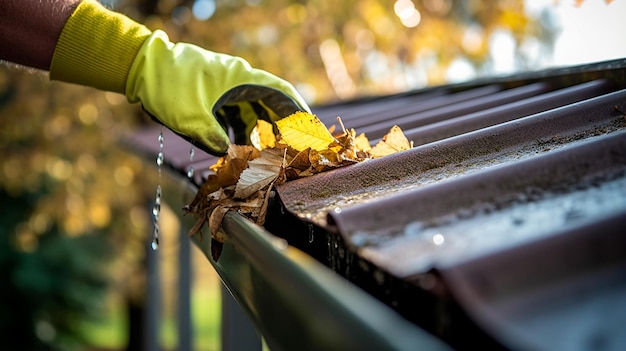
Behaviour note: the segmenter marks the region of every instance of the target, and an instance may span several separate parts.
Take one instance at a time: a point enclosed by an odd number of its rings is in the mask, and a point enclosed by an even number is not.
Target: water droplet
[[[159,152],[157,156],[156,163],[159,167],[163,165],[164,159],[164,157],[163,152]]]
[[[162,194],[161,187],[159,184],[157,187],[154,204],[153,207],[152,212],[154,216],[155,220],[157,220],[160,212],[161,206],[161,202]]]
[[[385,277],[383,272],[379,270],[375,270],[373,273],[373,277],[377,284],[379,285],[383,285],[385,282]]]
[[[309,236],[308,241],[309,243],[313,243],[314,239],[314,225],[310,223],[309,225],[308,223],[308,232]]]
[[[156,221],[157,220],[158,220],[159,215],[161,206],[160,203],[161,202],[155,202],[154,207],[153,205],[152,213]]]
[[[152,209],[154,229],[153,234],[153,238],[151,244],[152,250],[157,250],[159,246],[159,223],[158,223],[161,206],[161,199],[162,195],[161,180],[162,167],[164,160],[163,150],[164,142],[163,132],[161,131],[158,137],[159,147],[159,152],[156,159],[156,163],[158,167],[158,182],[156,190],[155,199],[154,204]]]
[[[331,235],[327,234],[327,257],[329,262],[332,261],[333,252],[332,251],[332,242]]]
[[[194,174],[194,168],[191,166],[190,165],[187,171],[187,176],[188,178],[192,178]]]
[[[195,154],[195,148],[192,146],[191,145],[189,157],[189,161],[193,161]]]
[[[442,233],[438,233],[432,236],[432,242],[436,245],[441,245],[445,242],[445,238]]]

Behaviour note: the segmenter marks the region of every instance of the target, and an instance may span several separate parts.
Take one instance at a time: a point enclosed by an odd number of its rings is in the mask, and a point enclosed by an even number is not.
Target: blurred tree
[[[33,211],[37,198],[46,194],[23,193],[17,196],[10,196],[0,189],[0,203],[7,204],[0,219],[0,273],[4,278],[3,287],[0,291],[0,299],[2,306],[0,316],[0,330],[2,334],[3,349],[14,350],[71,350],[84,343],[77,329],[78,322],[88,319],[97,319],[103,312],[102,301],[109,281],[102,264],[109,256],[111,252],[106,240],[102,239],[103,232],[74,238],[66,236],[54,225],[38,238],[26,222]]]
[[[133,14],[153,29],[160,28],[166,30],[174,40],[184,40],[214,50],[244,57],[253,65],[270,71],[296,84],[311,102],[320,103],[363,95],[378,95],[445,83],[450,79],[471,78],[493,74],[493,54],[507,49],[493,40],[496,35],[505,35],[513,41],[512,55],[514,68],[519,70],[533,67],[528,50],[539,51],[553,46],[555,28],[537,15],[526,13],[523,0],[508,0],[495,2],[447,0],[398,0],[394,1],[368,0],[348,0],[344,1],[320,0],[303,1],[287,0],[165,0],[142,1],[151,5],[132,9],[132,0],[118,2],[118,8]],[[449,77],[448,70],[452,64],[460,61],[465,62],[474,69],[473,75],[466,77]],[[214,10],[206,21],[202,15],[208,7]],[[416,23],[402,19],[413,14]]]
[[[0,333],[15,346],[7,349],[67,349],[84,343],[76,329],[82,320],[98,316],[106,288],[115,287],[128,297],[129,304],[141,306],[144,286],[140,282],[145,246],[150,227],[146,199],[152,198],[156,181],[156,171],[144,171],[145,163],[118,147],[117,140],[120,135],[144,120],[138,107],[128,105],[124,97],[81,87],[49,82],[41,73],[0,66],[0,116],[3,126],[0,130],[0,205],[2,212],[0,230],[0,269],[7,280],[1,291],[0,308],[1,322]]]

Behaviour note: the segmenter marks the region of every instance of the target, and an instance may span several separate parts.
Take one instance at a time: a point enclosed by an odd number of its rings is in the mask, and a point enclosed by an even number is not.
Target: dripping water
[[[195,154],[195,149],[193,145],[192,145],[190,149],[189,155],[189,159],[190,163],[193,162]],[[194,175],[194,167],[190,165],[187,169],[187,177],[191,179]]]
[[[154,228],[152,238],[151,247],[153,250],[157,250],[159,246],[159,223],[158,223],[161,207],[162,190],[161,186],[162,170],[162,166],[164,162],[164,156],[163,151],[164,141],[163,132],[162,129],[158,137],[159,147],[159,151],[156,160],[158,171],[158,182],[156,192],[155,199],[152,211]]]
[[[311,223],[309,223],[308,226],[308,235],[309,233],[308,241],[309,243],[313,243],[315,237],[314,230],[315,229],[313,224]]]

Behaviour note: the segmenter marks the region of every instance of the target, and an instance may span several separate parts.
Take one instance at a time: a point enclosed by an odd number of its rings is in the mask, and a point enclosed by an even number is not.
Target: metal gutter
[[[286,240],[275,237],[236,213],[231,212],[224,218],[223,229],[228,237],[218,261],[212,260],[210,240],[193,239],[216,269],[233,296],[246,310],[272,350],[366,350],[449,350],[448,346],[405,320],[390,309],[330,271],[312,258],[287,244]]]

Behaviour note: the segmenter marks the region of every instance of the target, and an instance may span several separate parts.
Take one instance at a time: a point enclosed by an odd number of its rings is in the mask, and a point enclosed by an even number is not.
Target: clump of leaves
[[[200,216],[197,223],[190,231],[190,235],[200,234],[203,227],[208,224],[212,239],[222,244],[225,239],[219,230],[223,218],[229,210],[236,210],[258,224],[263,225],[271,192],[274,187],[287,181],[310,176],[314,174],[384,156],[400,151],[410,149],[412,146],[398,126],[394,126],[373,148],[364,133],[357,136],[355,129],[346,129],[339,117],[338,120],[341,130],[333,136],[334,126],[329,129],[314,115],[306,112],[297,112],[292,115],[276,122],[279,134],[275,135],[271,124],[260,119],[251,137],[252,145],[231,145],[225,155],[209,168],[214,171],[201,186],[193,201],[185,207],[186,211]]]

